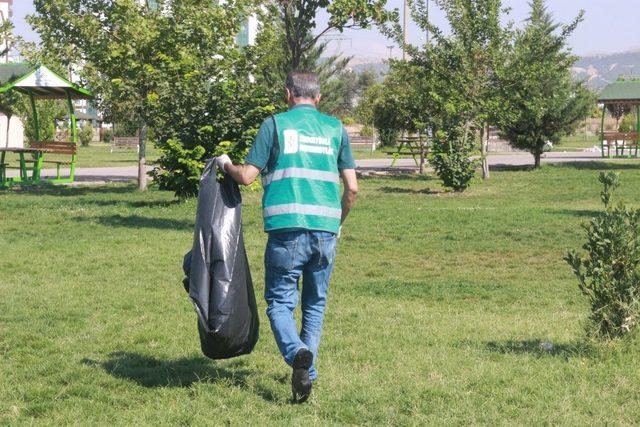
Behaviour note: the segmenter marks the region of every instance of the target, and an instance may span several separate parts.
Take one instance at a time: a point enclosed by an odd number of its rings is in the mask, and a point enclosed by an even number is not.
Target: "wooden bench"
[[[69,160],[47,160],[45,156],[41,162],[45,164],[56,164],[56,179],[61,180],[60,170],[61,166],[70,166],[71,170],[71,180],[73,180],[75,161],[75,157],[77,153],[77,146],[74,142],[54,141],[43,141],[39,142],[33,142],[29,145],[34,148],[42,149],[44,153],[48,154],[67,155],[71,156]]]
[[[374,137],[372,136],[349,135],[350,144],[352,148],[368,148],[372,152],[376,150],[376,142]]]
[[[118,149],[131,149],[135,148],[139,153],[139,141],[138,137],[114,137],[112,141],[111,148],[111,153]]]
[[[632,150],[634,152],[633,156],[638,157],[639,142],[639,134],[636,132],[631,132],[627,133],[623,132],[605,132],[602,136],[601,150],[603,158],[605,155],[605,146],[607,150],[607,157],[611,157],[611,150],[615,149],[615,156],[624,156],[624,151],[628,149],[629,153],[628,156],[631,157]]]

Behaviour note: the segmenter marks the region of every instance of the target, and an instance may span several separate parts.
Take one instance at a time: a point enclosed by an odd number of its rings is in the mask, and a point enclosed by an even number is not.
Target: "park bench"
[[[136,149],[139,153],[139,141],[138,137],[114,137],[112,141],[111,148],[111,153],[118,149]]]
[[[376,146],[375,137],[371,136],[349,135],[349,139],[351,147],[355,149],[356,148],[368,148],[372,152],[376,150]]]
[[[77,151],[77,146],[74,142],[54,141],[43,141],[39,142],[34,142],[30,143],[30,147],[40,149],[46,154],[41,161],[44,164],[56,164],[56,179],[61,179],[60,170],[61,166],[69,166],[71,170],[71,175],[73,178],[73,172],[75,165],[75,159]],[[47,159],[48,155],[68,155],[71,157],[65,160],[53,159]],[[32,160],[30,161],[34,162],[37,160]]]
[[[639,146],[638,141],[639,134],[636,132],[604,132],[602,136],[602,152],[604,157],[606,147],[607,157],[611,157],[611,152],[613,148],[615,151],[615,156],[624,156],[625,150],[628,150],[628,156],[631,157],[633,152],[634,157],[638,157],[638,150]]]

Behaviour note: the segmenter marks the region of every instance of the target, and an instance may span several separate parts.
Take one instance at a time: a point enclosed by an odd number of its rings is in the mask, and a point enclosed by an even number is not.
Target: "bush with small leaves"
[[[93,139],[93,129],[91,125],[87,124],[85,125],[84,125],[78,129],[78,139],[80,143],[83,147],[89,146]]]
[[[466,140],[460,136],[450,135],[440,130],[436,135],[433,141],[433,151],[430,157],[430,161],[439,177],[445,186],[452,189],[456,192],[461,192],[468,188],[475,174],[475,170],[478,165],[478,161],[470,158],[474,147],[472,139]]]
[[[594,336],[611,339],[625,336],[637,326],[640,321],[640,210],[626,206],[622,203],[612,204],[612,194],[619,185],[619,175],[613,172],[603,173],[598,177],[604,188],[600,196],[605,207],[604,212],[583,226],[586,231],[587,241],[582,248],[588,253],[583,257],[573,250],[568,252],[564,259],[568,262],[579,281],[579,288],[589,300],[592,312],[589,332]]]

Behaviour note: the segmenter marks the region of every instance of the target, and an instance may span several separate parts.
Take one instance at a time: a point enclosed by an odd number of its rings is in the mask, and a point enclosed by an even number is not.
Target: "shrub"
[[[87,124],[78,129],[78,141],[79,139],[81,145],[86,147],[87,146],[92,142],[93,138],[93,130],[92,126]]]
[[[636,127],[636,119],[634,115],[630,114],[629,114],[624,117],[620,123],[618,130],[619,132],[626,133],[634,131]]]
[[[102,142],[107,143],[111,143],[113,139],[113,130],[111,129],[104,129],[102,132]]]
[[[463,192],[470,184],[471,180],[474,176],[478,161],[470,158],[473,147],[472,141],[448,135],[442,131],[437,133],[433,143],[433,151],[430,157],[430,160],[437,174],[443,182],[444,186],[452,189],[457,192]]]
[[[374,133],[374,131],[372,127],[370,126],[364,126],[360,131],[360,136],[363,137],[372,137]]]
[[[591,315],[588,330],[592,335],[605,338],[617,338],[625,335],[638,325],[640,312],[640,211],[620,203],[614,206],[611,202],[612,194],[619,185],[619,175],[613,172],[602,173],[598,177],[604,188],[600,196],[605,207],[604,212],[583,226],[586,231],[587,241],[582,248],[588,252],[583,258],[573,250],[568,252],[564,259],[568,262],[579,281],[580,290],[587,296],[591,306]]]
[[[347,116],[341,119],[344,126],[350,126],[356,123],[353,117]]]

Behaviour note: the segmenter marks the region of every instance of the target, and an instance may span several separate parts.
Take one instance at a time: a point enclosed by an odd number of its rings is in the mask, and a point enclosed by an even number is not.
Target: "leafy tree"
[[[39,136],[41,141],[51,141],[56,139],[56,120],[68,114],[68,110],[64,101],[54,100],[39,100],[37,103],[37,109],[39,128]],[[37,141],[35,126],[35,122],[31,105],[27,96],[21,96],[22,100],[17,106],[16,110],[17,114],[23,121],[25,138],[28,142]]]
[[[236,55],[235,37],[253,2],[238,0],[219,5],[208,0],[159,0],[156,7],[148,7],[135,0],[34,0],[35,14],[28,19],[42,39],[42,50],[55,57],[64,66],[82,64],[80,73],[97,96],[96,102],[109,120],[118,122],[129,120],[137,124],[140,143],[139,174],[139,187],[142,191],[146,187],[145,148],[149,128],[157,118],[160,99],[166,100],[169,92],[180,99],[185,109],[192,109],[192,94],[202,89],[203,79],[200,74],[208,73],[207,78],[215,85],[226,79],[245,78],[234,74]],[[184,93],[175,89],[176,80],[182,88]],[[186,86],[188,80],[201,86]],[[210,118],[218,113],[210,110]],[[185,126],[190,117],[185,117]]]
[[[510,26],[502,27],[501,18],[507,12],[502,7],[501,0],[436,0],[436,3],[445,14],[451,31],[447,34],[430,23],[426,1],[417,0],[412,2],[412,14],[414,19],[423,30],[428,30],[432,35],[431,41],[422,46],[406,46],[412,58],[409,62],[414,74],[408,81],[411,89],[408,93],[411,103],[417,106],[412,120],[418,128],[432,136],[433,146],[431,161],[445,185],[457,191],[464,191],[475,174],[476,162],[470,158],[481,139],[480,137],[496,101],[492,76],[497,63],[502,60],[504,49],[510,38]],[[488,167],[486,161],[486,146],[482,144],[484,177],[488,177]]]
[[[308,52],[315,48],[321,37],[332,30],[343,31],[347,29],[368,28],[373,24],[383,25],[388,22],[398,22],[398,10],[388,11],[385,8],[387,1],[383,0],[279,0],[276,2],[284,29],[286,56],[286,71],[300,69]],[[329,20],[325,27],[314,33],[317,28],[316,16],[320,10],[325,10],[329,15]]]
[[[420,98],[424,89],[422,85],[420,70],[416,67],[401,61],[393,61],[390,70],[381,85],[375,85],[367,91],[361,103],[360,113],[366,125],[372,123],[378,131],[382,145],[394,145],[398,136],[402,132],[414,133],[424,131],[426,124],[422,121],[426,116],[421,112],[422,104],[415,101]]]
[[[620,120],[624,117],[629,115],[631,112],[631,107],[629,104],[617,103],[612,104],[607,104],[606,106],[607,110],[612,117],[616,120],[616,129],[618,129]]]
[[[551,14],[547,11],[544,0],[531,0],[531,11],[525,28],[517,32],[514,43],[502,66],[496,69],[496,73],[501,101],[497,105],[495,120],[504,136],[512,146],[529,151],[535,157],[535,168],[540,167],[540,160],[547,140],[557,145],[563,136],[573,133],[580,122],[590,113],[593,103],[590,93],[581,82],[574,82],[570,71],[577,58],[567,50],[567,40],[584,17],[582,11],[571,24],[563,26],[554,22]]]

